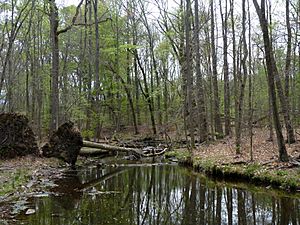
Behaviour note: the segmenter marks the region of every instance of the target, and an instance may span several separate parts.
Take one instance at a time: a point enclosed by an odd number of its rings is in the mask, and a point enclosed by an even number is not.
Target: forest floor
[[[250,146],[250,138],[242,138],[241,150],[241,154],[236,154],[236,151],[234,138],[226,137],[226,138],[213,142],[209,144],[205,144],[198,146],[194,153],[194,157],[200,157],[204,159],[208,159],[213,160],[219,164],[230,163],[236,163],[249,162],[251,161]],[[259,129],[255,129],[253,133],[252,152],[253,150],[253,161],[260,164],[268,164],[276,162],[278,163],[278,149],[275,135],[274,137],[274,141],[270,141],[268,131]],[[300,157],[300,142],[299,140],[295,143],[290,145],[286,143],[286,148],[288,153],[291,158],[295,158]],[[285,165],[287,163],[281,163],[281,166]]]

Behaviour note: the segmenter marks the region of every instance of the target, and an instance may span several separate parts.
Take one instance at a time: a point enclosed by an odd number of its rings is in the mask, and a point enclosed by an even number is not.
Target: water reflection
[[[86,170],[70,172],[67,177],[59,181],[59,186],[54,191],[59,195],[35,199],[33,203],[37,213],[22,220],[23,223],[36,224],[119,224],[155,225],[170,224],[212,224],[236,224],[240,225],[253,224],[261,225],[268,224],[293,225],[300,224],[300,213],[299,200],[285,197],[280,198],[266,194],[266,192],[254,192],[217,185],[211,181],[192,174],[188,169],[169,165],[154,165],[144,167],[92,168]]]

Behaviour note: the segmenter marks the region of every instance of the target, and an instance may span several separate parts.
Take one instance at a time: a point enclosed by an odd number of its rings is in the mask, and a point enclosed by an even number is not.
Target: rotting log
[[[87,141],[83,141],[83,147],[96,148],[106,150],[110,152],[111,151],[116,152],[123,152],[132,154],[139,157],[151,157],[158,156],[164,154],[167,150],[167,148],[163,149],[159,149],[159,153],[157,150],[154,150],[150,153],[145,154],[142,149],[135,148],[131,148],[116,146],[114,146],[106,144],[99,143]]]

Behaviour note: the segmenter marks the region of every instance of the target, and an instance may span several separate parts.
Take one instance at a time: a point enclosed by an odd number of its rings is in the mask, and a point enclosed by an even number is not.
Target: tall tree
[[[50,23],[50,31],[51,45],[52,55],[51,78],[51,99],[50,108],[51,116],[50,123],[49,127],[50,131],[54,131],[57,128],[59,120],[59,90],[58,86],[59,74],[59,35],[66,32],[71,29],[74,24],[79,13],[79,10],[84,0],[81,0],[76,9],[76,13],[72,19],[72,23],[64,28],[65,29],[58,30],[59,25],[59,21],[58,8],[56,4],[55,0],[48,0],[50,11],[49,17]]]
[[[287,137],[288,143],[294,143],[295,141],[294,131],[292,125],[290,117],[290,103],[289,94],[290,84],[291,64],[292,56],[291,58],[292,48],[292,34],[290,20],[290,0],[286,0],[286,18],[287,38],[287,50],[286,54],[285,73],[285,94],[286,110],[285,114],[286,121]]]
[[[235,109],[239,111],[235,114],[237,115],[235,127],[236,145],[236,153],[239,154],[241,150],[240,151],[241,145],[241,136],[243,120],[243,113],[244,99],[246,82],[248,74],[247,62],[248,52],[246,37],[246,12],[245,1],[243,1],[242,4],[242,38],[241,42],[242,46],[240,48],[240,52],[243,52],[243,54],[239,56],[242,58],[240,59],[242,68],[240,69],[239,68],[237,83],[238,81],[238,87],[239,87],[236,93],[238,93],[237,102],[237,108]],[[241,70],[242,69],[243,73]]]
[[[198,0],[195,0],[195,27],[194,31],[195,47],[195,52],[196,50],[195,56],[196,66],[195,64],[196,74],[196,79],[198,89],[197,90],[198,98],[198,102],[197,107],[198,105],[199,121],[199,127],[198,125],[199,133],[199,141],[202,142],[208,139],[208,128],[206,116],[206,111],[204,97],[205,93],[204,92],[204,84],[203,76],[201,72],[200,63],[201,58],[200,53],[200,45],[199,34],[200,30],[199,19],[199,9]]]
[[[185,26],[185,79],[184,79],[186,83],[185,86],[185,104],[187,115],[186,114],[188,128],[190,135],[191,140],[190,142],[190,146],[192,150],[195,146],[194,127],[194,116],[193,103],[194,99],[193,92],[194,87],[193,86],[193,80],[192,69],[193,65],[192,63],[191,40],[191,4],[190,0],[186,0]]]
[[[277,100],[275,88],[275,81],[276,73],[278,76],[278,71],[273,51],[272,46],[270,39],[268,27],[269,25],[266,17],[265,10],[265,0],[261,0],[261,4],[259,7],[257,0],[253,0],[254,5],[259,19],[260,25],[263,35],[264,47],[266,60],[267,70],[268,84],[270,92],[272,103],[272,108],[274,124],[276,132],[277,140],[279,155],[279,160],[284,161],[288,161],[288,156],[285,145],[283,137],[282,132],[277,105]]]
[[[228,56],[228,38],[227,40],[228,32],[228,18],[229,16],[227,10],[228,7],[227,0],[225,0],[225,8],[223,13],[222,6],[222,2],[221,0],[219,1],[222,26],[223,47],[223,64],[224,84],[224,118],[225,124],[224,122],[225,131],[225,135],[229,135],[231,130],[230,121],[230,96],[229,75]]]
[[[50,30],[52,55],[51,79],[51,95],[50,112],[51,116],[50,125],[50,131],[55,131],[58,125],[59,107],[59,90],[58,86],[59,72],[59,46],[58,31],[59,21],[58,12],[58,8],[55,2],[55,0],[49,0],[50,12]]]
[[[100,69],[99,71],[100,56],[99,29],[98,9],[98,0],[94,0],[93,9],[94,7],[94,13],[95,33],[95,79],[95,96],[96,94],[95,103],[95,110],[97,114],[96,120],[95,135],[96,138],[99,138],[100,132],[100,120],[99,122],[100,113]]]
[[[222,138],[223,136],[223,130],[221,121],[220,110],[220,102],[219,95],[218,82],[217,61],[217,57],[215,41],[215,19],[214,0],[211,0],[210,5],[211,26],[211,47],[212,67],[212,74],[213,94],[213,109],[214,121],[216,136],[218,138]]]

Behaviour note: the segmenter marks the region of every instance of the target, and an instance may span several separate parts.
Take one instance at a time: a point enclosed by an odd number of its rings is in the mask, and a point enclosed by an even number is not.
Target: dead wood
[[[82,147],[80,150],[79,155],[84,156],[93,156],[104,155],[109,154],[109,151],[97,148],[86,147]]]
[[[154,149],[149,153],[144,153],[142,149],[136,148],[131,148],[116,146],[114,146],[106,144],[98,143],[87,141],[83,141],[83,145],[84,147],[97,148],[109,151],[116,152],[123,152],[127,153],[132,154],[139,157],[151,157],[158,156],[164,154],[167,150],[167,148],[163,149]]]

